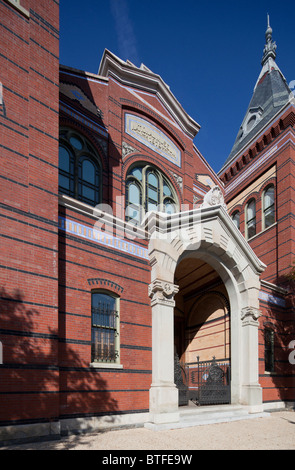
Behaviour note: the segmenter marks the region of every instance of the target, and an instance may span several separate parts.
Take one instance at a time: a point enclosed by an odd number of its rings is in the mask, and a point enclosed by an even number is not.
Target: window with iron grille
[[[104,292],[93,292],[91,309],[92,315],[92,329],[91,352],[91,362],[112,363],[116,363],[119,359],[119,340],[118,336],[119,320],[119,298]]]
[[[265,333],[264,331],[265,339],[265,371],[268,372],[274,372],[274,330],[270,328],[265,328]]]
[[[240,229],[240,213],[239,211],[235,211],[232,216],[232,219],[237,228]]]

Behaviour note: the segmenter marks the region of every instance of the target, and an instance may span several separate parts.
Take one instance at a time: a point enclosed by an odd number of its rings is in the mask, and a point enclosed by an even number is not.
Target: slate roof
[[[264,49],[264,53],[262,61],[262,69],[255,86],[252,97],[239,130],[235,141],[231,151],[227,159],[219,173],[221,173],[227,164],[259,133],[290,100],[293,96],[284,76],[275,62],[276,52],[275,54],[276,46],[271,37],[272,31],[268,23],[268,28],[266,32],[266,38],[267,42]]]

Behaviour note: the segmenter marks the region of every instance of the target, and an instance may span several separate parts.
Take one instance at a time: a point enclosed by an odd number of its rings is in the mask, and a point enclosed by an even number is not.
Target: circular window
[[[80,150],[83,148],[83,144],[81,140],[77,137],[75,136],[71,136],[70,139],[69,138],[71,144],[75,149]]]

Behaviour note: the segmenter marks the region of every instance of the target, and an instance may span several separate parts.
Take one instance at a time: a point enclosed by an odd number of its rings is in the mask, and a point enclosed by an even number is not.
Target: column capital
[[[256,308],[251,306],[247,306],[242,309],[241,314],[242,325],[245,326],[249,325],[258,326],[258,319],[261,315],[261,311],[260,310]]]
[[[169,304],[174,303],[174,298],[175,294],[179,291],[179,287],[173,283],[157,279],[149,285],[149,296],[153,303],[160,303]]]

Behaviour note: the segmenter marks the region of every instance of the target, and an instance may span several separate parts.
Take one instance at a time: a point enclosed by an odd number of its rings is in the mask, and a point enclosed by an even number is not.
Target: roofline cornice
[[[161,77],[145,68],[139,68],[133,65],[123,61],[106,49],[104,52],[99,68],[98,75],[105,77],[112,77],[125,86],[133,87],[149,93],[155,94],[176,121],[183,131],[187,133],[193,139],[200,130],[200,125],[192,118],[187,114]]]
[[[219,177],[230,168],[237,159],[238,159],[253,146],[253,142],[254,143],[265,133],[267,129],[273,126],[275,121],[279,119],[281,115],[283,115],[288,109],[289,108],[295,108],[295,99],[293,98],[284,105],[278,112],[258,133],[254,135],[251,139],[240,151],[236,153],[228,163],[221,168],[221,169],[217,174]]]
[[[60,64],[59,69],[60,73],[63,74],[72,75],[82,79],[99,81],[108,82],[108,78],[92,73],[78,69]]]

